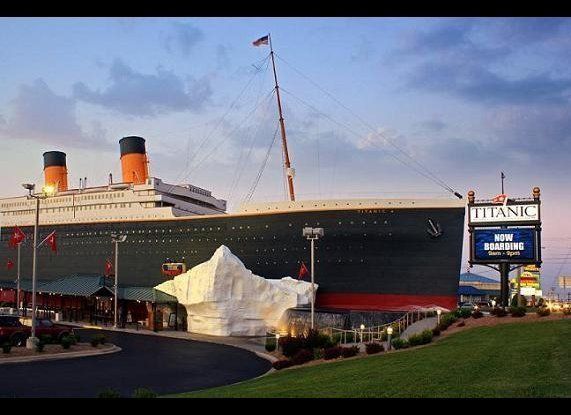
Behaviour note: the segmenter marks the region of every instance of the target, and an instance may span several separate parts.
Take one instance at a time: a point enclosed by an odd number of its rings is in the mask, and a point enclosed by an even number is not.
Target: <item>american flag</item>
[[[266,35],[252,42],[253,45],[255,46],[268,45],[269,41],[269,35]]]

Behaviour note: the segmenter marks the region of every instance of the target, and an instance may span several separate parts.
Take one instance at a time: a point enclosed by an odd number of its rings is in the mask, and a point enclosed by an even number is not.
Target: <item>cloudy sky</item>
[[[443,185],[464,194],[472,188],[481,199],[500,193],[499,171],[505,171],[507,194],[525,198],[536,184],[542,188],[544,233],[544,289],[552,288],[555,275],[571,273],[571,222],[568,218],[571,136],[571,19],[531,18],[349,18],[98,18],[36,19],[6,18],[0,20],[0,158],[4,178],[0,198],[20,194],[22,181],[42,182],[42,152],[50,150],[66,151],[71,185],[88,176],[88,185],[104,184],[110,172],[120,177],[118,139],[129,134],[146,137],[152,175],[173,183],[189,182],[212,190],[215,196],[229,200],[230,211],[246,200],[280,200],[285,198],[279,138],[274,141],[277,119],[267,47],[253,47],[251,41],[271,31],[275,49],[291,155],[296,172],[297,198],[372,197],[452,197]],[[486,276],[495,276],[493,271],[481,270]]]

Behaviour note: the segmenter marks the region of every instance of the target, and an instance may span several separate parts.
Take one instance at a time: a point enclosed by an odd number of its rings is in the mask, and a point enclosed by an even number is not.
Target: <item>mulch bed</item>
[[[9,358],[31,356],[41,356],[73,352],[89,351],[95,349],[106,349],[111,348],[114,346],[108,343],[103,345],[99,345],[95,348],[89,343],[78,343],[73,345],[68,349],[64,349],[60,344],[45,344],[43,352],[38,352],[35,350],[31,350],[24,347],[12,347],[10,353],[4,353],[0,349],[0,359]]]

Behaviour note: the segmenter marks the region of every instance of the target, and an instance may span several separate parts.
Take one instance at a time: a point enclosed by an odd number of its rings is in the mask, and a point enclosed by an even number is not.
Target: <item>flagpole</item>
[[[504,180],[505,176],[503,172],[501,172],[501,194],[505,194],[504,191]]]
[[[274,53],[270,34],[268,34],[269,45],[273,71],[278,108],[280,128],[284,157],[285,161],[286,175],[288,183],[289,195],[290,201],[295,201],[294,187],[293,180],[293,175],[291,170],[291,166],[287,144],[285,125],[282,110],[281,100],[274,57]]]
[[[17,265],[17,286],[16,301],[16,305],[17,315],[20,316],[20,259],[21,247],[21,243],[18,244]]]

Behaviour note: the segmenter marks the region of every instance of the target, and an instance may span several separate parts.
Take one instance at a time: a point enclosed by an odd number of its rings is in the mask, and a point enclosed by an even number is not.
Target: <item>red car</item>
[[[31,336],[31,327],[21,323],[18,316],[4,315],[0,315],[0,344],[9,341],[15,346],[24,346],[27,338]],[[50,335],[52,339],[60,341],[62,337],[74,334],[73,329],[69,326],[54,324],[50,319],[36,319],[36,328],[35,333],[36,337],[40,338],[45,335]]]
[[[20,321],[18,316],[6,315],[0,315],[0,344],[4,344],[6,342],[10,342],[16,346],[20,346],[24,345],[27,337],[29,337],[29,333],[30,327],[24,326]]]

